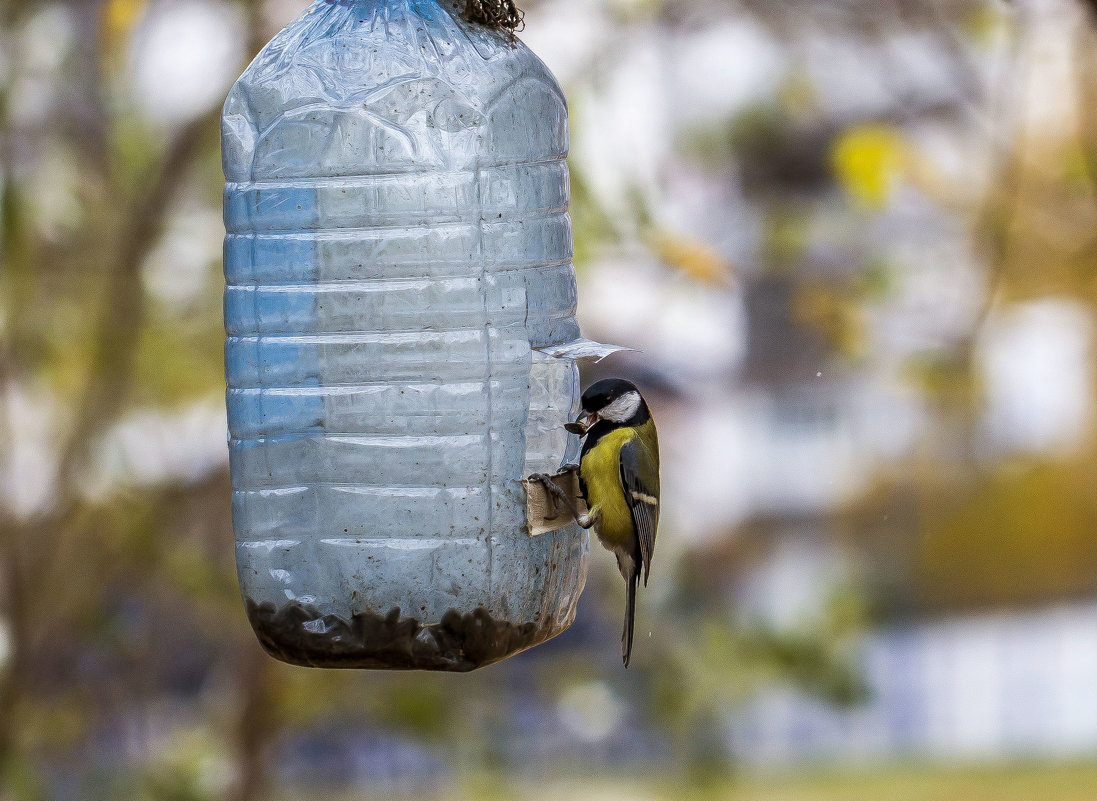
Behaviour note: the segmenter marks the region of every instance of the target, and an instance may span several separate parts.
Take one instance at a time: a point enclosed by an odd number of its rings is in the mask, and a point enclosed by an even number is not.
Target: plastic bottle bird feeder
[[[576,298],[568,204],[566,105],[558,86],[540,60],[512,37],[471,24],[434,0],[318,0],[264,49],[231,90],[223,115],[228,410],[238,573],[249,618],[266,651],[294,665],[471,670],[540,643],[570,626],[586,576],[587,537],[577,526],[530,526],[523,476],[553,471],[577,457],[577,438],[561,428],[577,411],[579,388],[574,358],[608,352],[581,339],[574,316]]]

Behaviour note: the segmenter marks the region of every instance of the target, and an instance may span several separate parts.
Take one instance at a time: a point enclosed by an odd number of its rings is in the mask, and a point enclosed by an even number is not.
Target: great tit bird
[[[646,402],[634,385],[626,380],[612,378],[598,381],[584,392],[581,399],[582,413],[567,429],[584,437],[579,466],[579,486],[588,507],[586,516],[571,510],[582,528],[593,528],[601,544],[615,554],[618,567],[626,583],[627,594],[622,645],[623,663],[628,668],[632,649],[636,592],[642,571],[646,587],[655,542],[659,512],[660,479],[657,431]],[[571,506],[564,493],[546,476],[534,476],[553,494]]]

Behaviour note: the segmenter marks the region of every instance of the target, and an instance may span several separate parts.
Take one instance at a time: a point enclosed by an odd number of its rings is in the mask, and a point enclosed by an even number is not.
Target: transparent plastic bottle
[[[532,538],[527,529],[524,475],[553,471],[577,456],[577,440],[560,427],[577,411],[579,388],[575,362],[536,351],[578,340],[568,196],[566,105],[546,66],[514,38],[466,22],[435,0],[318,0],[266,46],[232,89],[224,108],[226,361],[234,522],[240,582],[251,622],[266,650],[285,661],[303,665],[466,670],[498,660],[556,635],[570,624],[586,577],[587,535],[573,525]]]

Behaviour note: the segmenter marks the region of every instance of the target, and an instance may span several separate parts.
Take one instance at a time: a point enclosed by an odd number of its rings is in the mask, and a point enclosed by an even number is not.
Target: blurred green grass
[[[683,777],[669,776],[653,781],[621,776],[573,776],[557,779],[506,781],[498,777],[483,776],[460,787],[428,796],[394,796],[388,791],[383,797],[415,801],[603,801],[1045,801],[1093,801],[1097,784],[1097,763],[1032,763],[1002,765],[945,767],[914,764],[892,765],[855,769],[806,770],[785,774],[739,774],[714,783],[696,784]],[[286,801],[359,801],[370,796],[359,791],[328,796],[291,794],[281,797]]]
[[[910,765],[861,771],[830,771],[769,778],[759,777],[746,778],[718,792],[690,794],[689,799],[716,798],[732,801],[890,801],[1038,801],[1046,798],[1061,801],[1080,801],[1093,799],[1097,780],[1097,764],[1032,764],[1001,766],[943,768]],[[671,790],[667,798],[675,797]]]

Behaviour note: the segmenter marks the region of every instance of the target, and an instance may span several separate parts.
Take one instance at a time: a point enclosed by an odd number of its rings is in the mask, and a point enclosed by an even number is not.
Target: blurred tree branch
[[[202,147],[210,142],[211,132],[217,130],[220,110],[214,110],[186,124],[169,145],[162,164],[150,170],[127,205],[126,218],[133,222],[124,232],[104,287],[92,356],[80,396],[83,400],[61,453],[58,469],[59,503],[50,516],[55,519],[69,519],[77,502],[77,476],[96,440],[123,411],[132,369],[134,350],[145,314],[145,300],[140,278],[141,267],[161,234],[172,199]]]
[[[160,236],[172,197],[216,124],[219,114],[211,112],[188,123],[170,144],[162,166],[146,177],[126,206],[133,227],[123,232],[102,293],[91,358],[82,387],[76,417],[59,452],[54,495],[46,512],[24,521],[8,520],[1,554],[6,568],[7,615],[11,629],[11,654],[9,667],[0,678],[0,765],[13,745],[15,717],[13,707],[19,688],[27,683],[38,639],[52,628],[37,618],[40,608],[30,600],[62,577],[72,567],[57,560],[69,537],[85,535],[79,476],[87,467],[87,459],[95,444],[125,410],[135,348],[144,318],[144,296],[139,269]]]
[[[1093,199],[1097,204],[1097,116],[1094,112],[1097,107],[1097,56],[1094,51],[1097,46],[1097,0],[1083,0],[1084,23],[1077,28],[1073,46],[1076,62],[1075,76],[1076,84],[1075,88],[1077,104],[1080,111],[1079,144],[1083,163]],[[1097,236],[1089,245],[1097,245]]]
[[[243,693],[241,708],[233,733],[237,752],[237,776],[228,801],[265,801],[269,796],[268,764],[270,743],[276,723],[271,702],[275,674],[273,661],[257,648],[253,648],[239,659],[239,673],[236,680]]]
[[[83,601],[63,594],[45,603],[50,588],[70,585],[72,542],[95,536],[93,525],[97,517],[82,494],[81,481],[99,442],[126,410],[131,393],[135,353],[147,318],[147,301],[141,279],[142,266],[159,242],[174,201],[196,162],[216,147],[220,108],[215,108],[186,123],[170,139],[161,157],[150,165],[138,179],[112,188],[112,200],[122,221],[114,242],[102,251],[102,276],[93,295],[83,301],[94,322],[87,334],[89,355],[75,396],[74,413],[58,448],[53,492],[46,508],[24,520],[0,509],[0,603],[10,642],[8,661],[0,669],[0,783],[19,747],[24,716],[19,709],[33,696],[39,653],[64,627],[64,622]],[[3,238],[0,242],[9,286],[16,276],[24,277],[19,294],[7,293],[3,335],[0,339],[0,398],[25,377],[20,365],[21,317],[32,307],[31,298],[41,305],[50,289],[42,280],[48,273],[21,192],[14,160],[13,131],[0,133],[0,167],[3,171]],[[259,797],[255,788],[262,788],[265,730],[255,724],[270,682],[253,680],[264,671],[250,657],[241,663],[240,685],[249,689],[238,729],[244,780],[235,796],[243,801]],[[263,42],[262,2],[251,0],[244,3],[249,59]],[[38,3],[6,1],[0,8],[0,26],[10,32]],[[58,132],[73,139],[86,154],[90,141],[83,131],[62,129]],[[0,419],[0,434],[9,444],[11,417],[5,403]],[[98,52],[81,53],[94,74],[101,59]],[[0,112],[7,112],[7,83],[0,90]],[[63,251],[54,255],[63,260],[69,258]]]

